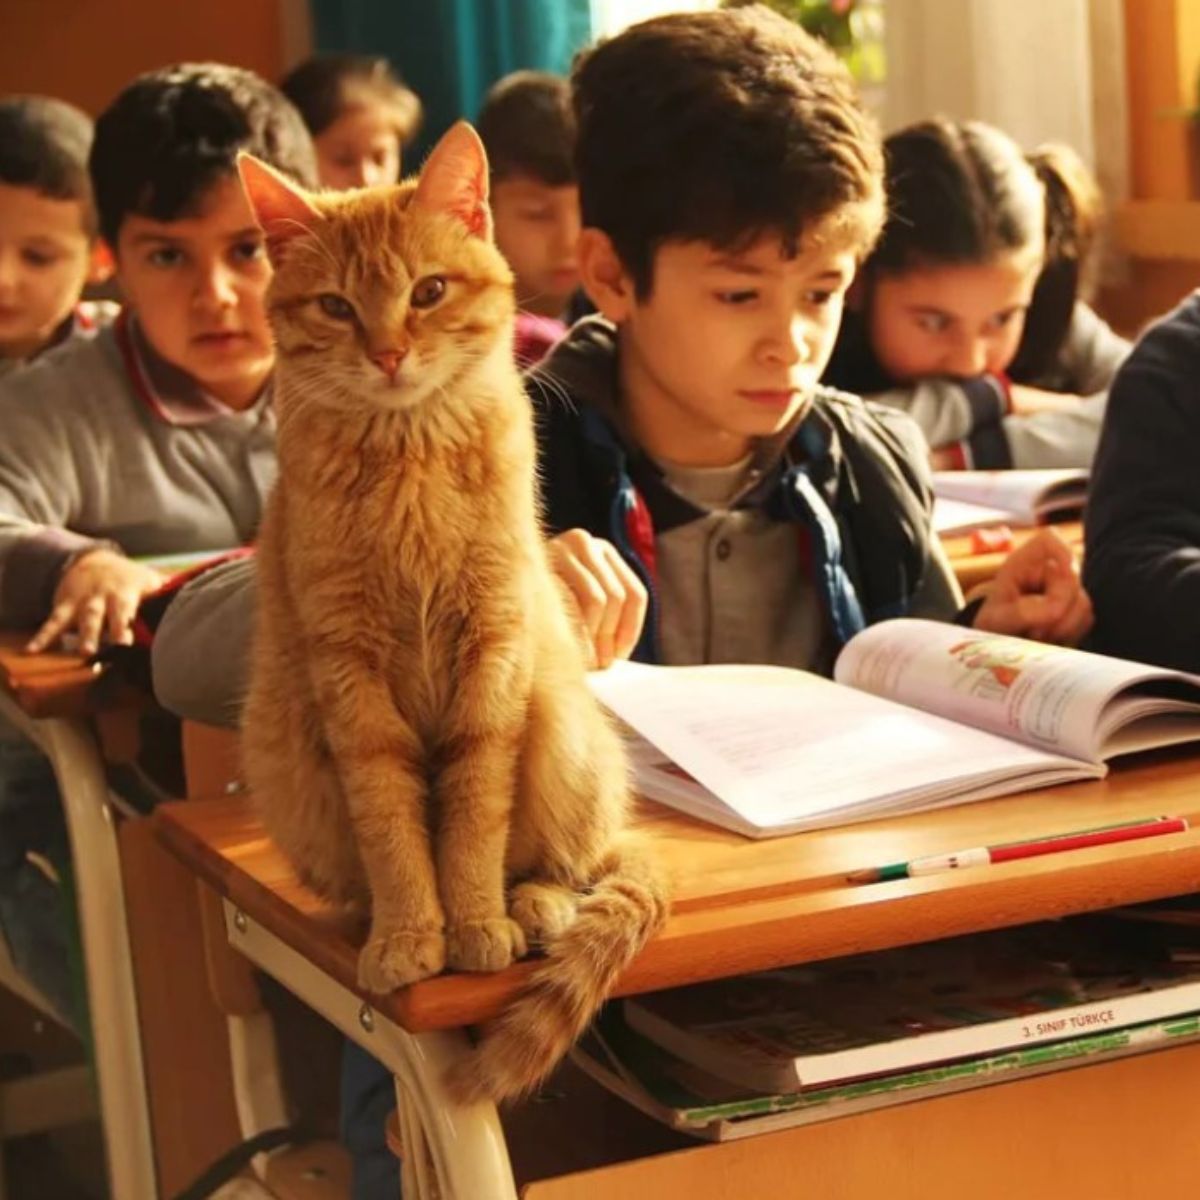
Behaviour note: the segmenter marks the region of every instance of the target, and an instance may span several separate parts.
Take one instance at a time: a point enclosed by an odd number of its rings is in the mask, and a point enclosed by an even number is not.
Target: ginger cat
[[[353,193],[308,195],[253,158],[243,156],[239,170],[276,268],[267,303],[276,340],[280,475],[261,530],[259,608],[244,731],[245,775],[269,829],[308,884],[337,902],[371,909],[370,931],[359,960],[360,985],[379,994],[444,970],[496,971],[541,943],[549,954],[517,1001],[494,1024],[450,1081],[460,1099],[513,1096],[533,1088],[580,1034],[619,973],[666,917],[666,889],[653,857],[624,829],[629,799],[626,766],[619,738],[585,685],[585,655],[546,556],[537,510],[533,418],[513,360],[513,277],[491,240],[484,149],[470,126],[459,123],[437,145],[417,182]]]

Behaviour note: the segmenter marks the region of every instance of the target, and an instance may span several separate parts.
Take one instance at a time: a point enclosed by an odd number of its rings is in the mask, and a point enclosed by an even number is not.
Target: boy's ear
[[[90,252],[86,282],[92,285],[98,285],[106,282],[113,276],[115,269],[115,259],[109,244],[103,238],[97,237],[93,242]]]
[[[304,192],[271,167],[246,152],[240,152],[237,159],[237,166],[243,187],[256,220],[266,237],[268,254],[273,264],[277,264],[282,258],[289,241],[310,231],[319,214],[312,206]]]
[[[422,169],[413,202],[431,211],[448,213],[463,223],[471,235],[490,241],[492,237],[492,221],[488,201],[488,164],[483,144],[473,127],[465,121],[459,121],[441,138],[430,154]]]
[[[636,295],[633,279],[626,270],[609,236],[598,228],[584,228],[580,234],[577,250],[581,285],[603,316],[617,325],[630,315]]]

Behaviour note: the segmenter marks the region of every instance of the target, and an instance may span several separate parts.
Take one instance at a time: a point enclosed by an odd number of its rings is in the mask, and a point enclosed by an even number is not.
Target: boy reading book
[[[578,128],[577,157],[584,225],[579,254],[583,281],[601,316],[579,323],[529,380],[541,411],[546,509],[552,530],[575,530],[582,595],[603,594],[603,615],[594,623],[603,662],[620,641],[606,636],[630,607],[592,543],[609,541],[638,575],[650,597],[649,614],[636,639],[635,657],[671,663],[770,662],[827,672],[838,647],[865,624],[900,614],[953,618],[960,597],[928,524],[928,483],[919,436],[907,419],[817,386],[834,342],[846,288],[880,227],[883,211],[881,146],[843,68],[823,47],[765,9],[751,8],[650,20],[594,50],[577,64],[573,82]],[[1045,533],[1012,555],[972,617],[977,627],[1071,642],[1087,631],[1091,612],[1060,541]]]

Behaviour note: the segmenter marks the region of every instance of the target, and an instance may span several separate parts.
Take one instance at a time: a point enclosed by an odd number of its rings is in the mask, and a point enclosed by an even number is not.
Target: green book
[[[803,1092],[1008,1053],[1170,1020],[1200,1010],[1200,963],[1164,942],[1165,933],[1096,915],[1045,922],[783,968],[631,997],[621,1005],[628,1026],[676,1057],[743,1088],[763,1093]]]
[[[579,1068],[645,1113],[671,1127],[706,1140],[725,1141],[870,1110],[1032,1076],[1200,1040],[1200,1012],[967,1059],[798,1092],[770,1095],[750,1093],[679,1059],[627,1026],[617,1005],[610,1005],[571,1054]]]

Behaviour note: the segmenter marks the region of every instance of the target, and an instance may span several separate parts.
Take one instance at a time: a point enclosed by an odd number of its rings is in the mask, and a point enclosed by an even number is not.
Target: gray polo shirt
[[[62,567],[90,544],[112,542],[132,556],[226,549],[246,543],[255,534],[275,472],[275,421],[267,389],[251,408],[240,412],[229,409],[154,355],[131,320],[123,318],[88,340],[74,339],[0,382],[0,625],[33,626],[45,618]]]
[[[828,624],[808,560],[806,531],[801,525],[773,520],[757,505],[737,507],[738,501],[756,486],[768,464],[761,456],[720,468],[691,468],[659,461],[667,485],[704,512],[700,517],[660,533],[655,540],[662,662],[673,666],[712,663],[767,663],[831,674],[838,644]],[[963,602],[952,572],[935,537],[921,588],[917,592],[909,615],[951,620]]]

